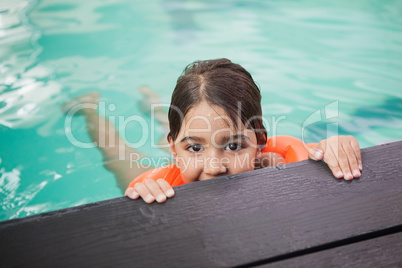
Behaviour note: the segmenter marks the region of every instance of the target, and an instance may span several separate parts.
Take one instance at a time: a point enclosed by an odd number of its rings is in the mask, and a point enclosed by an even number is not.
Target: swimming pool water
[[[271,134],[285,134],[301,137],[303,123],[313,123],[317,115],[323,116],[317,123],[307,125],[305,132],[307,141],[316,141],[326,137],[327,132],[354,135],[363,147],[400,139],[402,134],[402,1],[363,0],[349,1],[344,0],[322,1],[313,0],[291,1],[184,1],[163,0],[143,1],[121,0],[89,1],[67,0],[1,0],[0,6],[0,221],[122,196],[113,176],[103,168],[101,155],[98,150],[77,148],[66,138],[66,131],[71,131],[79,141],[89,142],[84,120],[75,116],[70,129],[65,130],[65,117],[59,106],[72,97],[94,90],[100,92],[102,100],[115,105],[117,109],[107,115],[141,115],[149,124],[150,118],[139,109],[138,86],[147,85],[160,94],[163,101],[168,103],[177,78],[187,64],[195,60],[225,57],[242,65],[251,72],[261,89],[263,97],[263,113],[272,127],[274,120],[279,120],[276,129],[269,128]],[[136,123],[127,127],[126,138],[133,142],[142,138]],[[166,154],[160,150],[149,148],[150,140],[140,150],[157,158]],[[156,126],[156,136],[162,135],[161,127]]]

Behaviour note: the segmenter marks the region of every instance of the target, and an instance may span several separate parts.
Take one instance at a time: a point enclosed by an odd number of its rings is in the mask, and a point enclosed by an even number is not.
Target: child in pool
[[[184,184],[252,170],[269,165],[276,165],[284,162],[283,156],[273,153],[263,153],[267,138],[267,132],[263,126],[260,91],[248,71],[226,59],[200,61],[190,64],[179,78],[173,93],[168,115],[170,132],[167,136],[171,151],[177,164],[167,167],[172,174],[176,174],[177,178],[175,185]],[[335,177],[348,180],[361,176],[362,165],[359,144],[353,136],[335,136],[320,142],[316,147],[309,150],[308,157],[314,160],[325,160]],[[175,195],[173,188],[166,180],[153,176],[146,180],[134,179],[126,190],[124,194],[133,199],[141,198],[148,203],[156,201],[160,203]],[[113,160],[109,166],[106,161],[105,167],[114,173],[119,182],[134,178],[145,170],[127,170],[126,164]],[[84,111],[88,123],[96,120],[96,111]],[[116,159],[116,151],[108,152],[101,148],[106,159]],[[108,133],[114,127],[108,123],[109,128],[104,131]],[[134,150],[127,148],[129,153]]]

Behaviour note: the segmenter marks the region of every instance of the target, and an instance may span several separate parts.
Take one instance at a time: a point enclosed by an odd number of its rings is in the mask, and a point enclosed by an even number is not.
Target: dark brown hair
[[[255,130],[258,145],[264,149],[267,137],[267,133],[262,121],[261,98],[260,90],[255,83],[250,73],[241,66],[223,58],[219,59],[202,61],[196,61],[188,65],[178,80],[172,96],[171,103],[168,115],[169,120],[170,132],[168,136],[175,140],[181,128],[183,119],[190,109],[204,100],[211,104],[216,105],[224,109],[227,114],[232,121],[236,122],[240,119],[246,128]]]

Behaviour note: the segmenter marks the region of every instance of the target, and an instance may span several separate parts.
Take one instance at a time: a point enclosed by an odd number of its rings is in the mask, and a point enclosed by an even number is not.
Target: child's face
[[[245,129],[244,125],[236,129],[224,110],[218,106],[212,106],[206,102],[202,102],[190,110],[185,117],[179,133],[175,142],[170,139],[171,148],[181,172],[184,183],[189,183],[200,180],[205,180],[220,176],[235,174],[247,171],[254,170],[256,157],[261,157],[261,150],[257,148],[257,139],[254,131],[249,129]]]

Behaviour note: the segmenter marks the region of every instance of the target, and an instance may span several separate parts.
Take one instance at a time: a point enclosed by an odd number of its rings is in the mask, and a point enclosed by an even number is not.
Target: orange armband
[[[316,146],[318,144],[312,143],[307,144],[297,138],[290,136],[281,135],[279,136],[275,136],[268,138],[265,148],[263,152],[271,152],[276,153],[281,155],[285,158],[285,162],[288,163],[296,162],[308,159],[308,149]]]
[[[130,183],[128,187],[134,187],[134,185],[138,182],[143,182],[148,179],[151,179],[155,181],[161,178],[162,179],[166,180],[172,187],[178,186],[184,184],[182,180],[180,170],[176,165],[172,164],[172,165],[165,166],[152,169],[145,172],[138,176]]]

